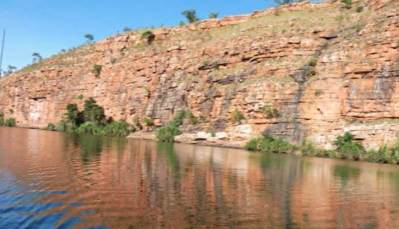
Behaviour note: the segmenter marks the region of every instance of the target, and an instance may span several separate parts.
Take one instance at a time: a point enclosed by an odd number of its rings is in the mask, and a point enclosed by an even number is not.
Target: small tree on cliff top
[[[184,15],[189,23],[193,23],[199,21],[199,19],[196,15],[196,11],[191,9],[192,10],[186,10],[182,12],[182,15]]]
[[[273,0],[277,3],[275,4],[281,5],[293,3],[297,2],[301,2],[305,0]]]
[[[142,39],[144,39],[148,45],[151,45],[155,39],[155,34],[151,31],[145,31],[142,35]]]

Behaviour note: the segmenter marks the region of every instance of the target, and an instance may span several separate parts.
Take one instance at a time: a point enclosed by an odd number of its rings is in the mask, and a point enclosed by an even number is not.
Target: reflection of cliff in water
[[[251,153],[241,150],[178,144],[172,145],[158,144],[148,141],[128,141],[115,138],[106,138],[67,136],[59,133],[19,129],[0,129],[0,173],[5,171],[16,178],[10,181],[27,189],[17,189],[15,185],[6,185],[17,192],[7,192],[12,197],[25,197],[26,202],[12,202],[15,212],[27,203],[34,209],[41,206],[52,206],[40,213],[44,220],[60,213],[61,215],[56,221],[60,224],[81,216],[81,222],[75,222],[77,226],[87,227],[103,225],[111,227],[154,227],[159,224],[165,227],[184,228],[191,226],[273,228],[308,228],[310,224],[321,228],[385,227],[394,228],[398,226],[399,197],[398,167],[315,158],[300,158],[290,155],[264,154]],[[33,192],[30,188],[46,194],[32,200],[26,197]],[[7,196],[1,191],[0,200]],[[4,210],[6,205],[0,205],[0,211]],[[4,182],[4,178],[0,177],[0,182]]]

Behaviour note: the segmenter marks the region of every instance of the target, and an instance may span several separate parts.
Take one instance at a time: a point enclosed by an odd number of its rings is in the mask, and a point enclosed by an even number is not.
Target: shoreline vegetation
[[[305,141],[301,144],[297,145],[292,144],[285,140],[266,135],[248,140],[243,148],[251,152],[270,153],[293,154],[301,156],[308,156],[371,162],[389,164],[399,164],[399,141],[392,146],[383,145],[378,149],[374,149],[366,150],[365,147],[355,140],[351,133],[347,132],[340,136],[338,136],[334,142],[335,149],[327,150],[316,147],[313,143]],[[126,137],[137,130],[142,130],[144,125],[148,127],[154,127],[153,119],[147,118],[142,119],[143,125],[138,119],[134,119],[135,125],[130,124],[124,120],[115,121],[112,117],[106,117],[103,107],[99,106],[92,97],[84,101],[84,106],[81,112],[76,104],[68,104],[63,119],[57,124],[48,123],[46,130],[63,132],[77,134],[87,134],[99,136]],[[183,109],[178,111],[170,122],[155,129],[155,136],[152,140],[167,143],[175,143],[175,137],[181,134],[180,126],[187,122],[194,125],[200,122],[199,118],[195,116],[188,110]],[[15,127],[17,121],[13,118],[5,118],[4,114],[0,112],[0,126]],[[203,141],[198,144],[213,146],[231,147],[225,144],[209,143]]]
[[[267,135],[249,140],[245,146],[245,149],[249,151],[254,151],[263,153],[267,152],[274,153],[279,153],[296,154],[302,156],[322,157],[326,158],[341,159],[359,161],[364,161],[376,163],[391,164],[399,164],[399,141],[389,148],[387,145],[381,146],[378,150],[374,149],[366,150],[359,142],[355,141],[352,134],[348,132],[341,136],[338,136],[334,142],[335,149],[329,150],[317,148],[313,143],[308,142],[304,142],[300,145],[294,145],[282,139],[272,137]]]

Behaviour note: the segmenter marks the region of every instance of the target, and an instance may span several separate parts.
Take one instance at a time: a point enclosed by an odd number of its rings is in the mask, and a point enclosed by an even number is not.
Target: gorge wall
[[[205,20],[194,24],[172,28],[160,28],[151,30],[157,38],[150,46],[143,40],[140,31],[126,32],[89,45],[85,45],[56,55],[24,69],[0,80],[0,109],[6,116],[16,118],[18,126],[44,128],[49,123],[56,123],[62,119],[67,103],[78,103],[81,107],[85,98],[93,97],[104,107],[108,116],[130,122],[136,117],[142,120],[146,117],[152,118],[158,123],[166,123],[178,109],[185,108],[201,119],[201,123],[187,130],[225,131],[232,130],[237,126],[230,117],[235,110],[239,110],[245,117],[244,123],[251,127],[251,136],[264,132],[299,143],[305,139],[329,148],[336,136],[348,130],[369,148],[395,141],[399,130],[399,0],[370,0],[366,1],[355,1],[351,9],[338,2],[318,4],[301,3],[257,12],[247,15]],[[101,72],[97,77],[92,70],[94,65],[102,65]]]

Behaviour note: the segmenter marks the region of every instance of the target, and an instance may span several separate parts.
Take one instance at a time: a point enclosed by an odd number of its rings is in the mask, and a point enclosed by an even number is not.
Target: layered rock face
[[[188,109],[202,121],[193,129],[209,131],[230,130],[236,125],[231,114],[240,111],[255,135],[264,132],[296,142],[307,140],[328,148],[336,137],[346,131],[350,131],[367,146],[371,147],[395,141],[399,128],[399,1],[393,0],[356,1],[350,10],[339,3],[309,4],[305,3],[285,6],[243,16],[227,17],[220,20],[212,19],[182,27],[154,29],[155,41],[148,45],[139,31],[126,33],[111,37],[91,45],[86,45],[57,55],[0,80],[0,111],[17,119],[18,125],[29,127],[45,127],[49,123],[56,123],[62,119],[67,103],[76,103],[82,105],[85,98],[93,97],[104,107],[108,116],[133,122],[134,117],[142,119],[146,116],[165,124],[180,108]],[[102,65],[101,72],[97,75],[93,73],[93,65]]]

